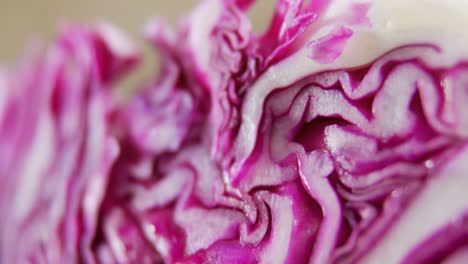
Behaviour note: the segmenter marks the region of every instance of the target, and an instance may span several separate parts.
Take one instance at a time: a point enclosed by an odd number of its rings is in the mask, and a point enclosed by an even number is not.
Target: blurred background
[[[81,0],[77,1],[67,0],[0,0],[0,65],[11,64],[19,59],[32,40],[50,41],[60,30],[60,23],[69,20],[89,24],[99,20],[105,20],[111,22],[125,32],[140,49],[145,57],[143,64],[130,79],[126,81],[125,85],[130,86],[148,76],[152,76],[157,66],[157,57],[141,38],[141,32],[144,24],[150,17],[159,16],[166,20],[170,25],[175,26],[180,17],[192,10],[198,1],[194,0],[138,0],[134,1],[126,0]],[[249,13],[255,31],[259,32],[266,27],[272,13],[275,0],[258,0]]]
[[[60,28],[60,22],[66,20],[70,20],[82,22],[90,24],[97,20],[101,19],[110,21],[129,34],[134,40],[138,37],[141,31],[142,26],[147,19],[156,15],[162,16],[170,23],[174,25],[178,17],[187,12],[196,4],[197,0],[174,0],[170,1],[158,0],[143,0],[139,1],[119,0],[81,0],[77,1],[67,0],[0,0],[0,33],[1,38],[0,61],[4,62],[10,62],[21,55],[28,41],[37,37],[48,39],[56,35]]]

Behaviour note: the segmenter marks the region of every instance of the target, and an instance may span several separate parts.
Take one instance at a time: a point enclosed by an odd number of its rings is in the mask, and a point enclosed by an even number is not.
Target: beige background
[[[11,62],[21,54],[29,40],[38,37],[49,39],[56,34],[61,20],[68,19],[89,23],[101,19],[109,20],[131,35],[132,39],[140,41],[138,38],[143,24],[150,18],[156,16],[164,17],[170,24],[175,25],[178,18],[192,9],[198,1],[194,0],[139,0],[135,1],[127,0],[0,0],[0,62]],[[260,0],[249,14],[257,30],[265,26],[271,14],[273,4],[275,0]]]
[[[158,14],[167,19],[170,23],[175,24],[176,18],[187,12],[193,7],[196,2],[195,0],[173,0],[169,1],[157,0],[142,0],[138,1],[124,0],[0,0],[0,36],[1,42],[0,57],[0,61],[5,62],[10,62],[19,56],[29,40],[38,37],[49,39],[58,32],[60,21],[67,19],[89,23],[101,19],[109,20],[130,34],[132,38],[136,39],[141,31],[141,27],[147,19]]]
[[[157,66],[157,58],[146,43],[141,38],[141,31],[144,24],[149,18],[156,16],[162,17],[169,23],[174,26],[180,17],[189,12],[196,4],[198,0],[138,0],[134,1],[128,0],[0,0],[0,64],[12,64],[20,58],[29,43],[33,39],[50,40],[60,30],[60,22],[66,20],[78,21],[90,24],[94,21],[103,19],[111,22],[123,30],[139,47],[143,52],[145,59],[142,66],[129,78],[124,82],[124,86],[135,87],[137,83],[154,75],[154,71]],[[272,12],[275,0],[259,0],[249,12],[255,30],[258,31],[266,27]]]

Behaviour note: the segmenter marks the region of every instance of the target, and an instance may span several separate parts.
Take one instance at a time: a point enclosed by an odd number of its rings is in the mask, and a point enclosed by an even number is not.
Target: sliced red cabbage
[[[172,32],[161,20],[153,19],[145,29],[145,37],[159,52],[162,59],[160,73],[124,105],[115,104],[114,95],[109,89],[136,60],[134,49],[109,25],[92,28],[70,27],[48,52],[28,57],[24,67],[0,74],[0,154],[1,212],[0,229],[1,261],[113,263],[460,263],[466,261],[468,238],[466,190],[468,186],[468,51],[468,35],[458,28],[467,24],[463,9],[468,7],[463,1],[426,1],[424,14],[413,15],[420,6],[406,1],[300,0],[278,0],[268,29],[260,34],[253,32],[246,13],[254,0],[205,0]]]
[[[1,76],[2,108],[0,122],[0,144],[1,148],[0,163],[0,263],[60,263],[72,260],[90,262],[94,260],[92,242],[95,236],[100,204],[104,196],[112,165],[119,153],[119,143],[111,132],[111,116],[116,101],[111,95],[112,82],[121,77],[136,61],[136,53],[116,29],[107,24],[100,24],[92,29],[72,24],[65,26],[62,35],[47,49],[35,47],[18,67],[8,70]]]

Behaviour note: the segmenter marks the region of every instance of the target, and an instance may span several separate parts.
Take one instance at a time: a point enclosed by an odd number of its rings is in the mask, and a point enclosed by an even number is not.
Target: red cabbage
[[[246,13],[254,0],[205,0],[172,32],[161,20],[153,19],[145,29],[145,37],[159,52],[162,59],[160,73],[124,104],[117,103],[116,94],[112,89],[137,60],[136,53],[118,31],[107,24],[89,28],[70,25],[49,50],[28,56],[18,69],[6,70],[0,75],[0,199],[0,261],[7,263],[25,262],[42,263],[82,262],[91,263],[462,263],[467,259],[468,235],[468,69],[467,34],[452,26],[467,21],[457,10],[467,6],[459,1],[443,3],[428,0],[426,13],[435,14],[444,9],[452,12],[453,18],[435,23],[425,14],[417,17],[405,11],[406,1],[313,0],[308,3],[298,0],[278,0],[270,25],[262,35],[253,32]]]
[[[6,70],[0,77],[0,89],[2,93],[0,121],[0,210],[1,214],[0,225],[0,263],[61,263],[70,260],[91,262],[95,253],[91,248],[98,222],[99,208],[104,196],[112,165],[119,153],[119,144],[116,137],[112,135],[109,124],[115,101],[111,96],[112,83],[129,69],[136,61],[136,53],[116,29],[106,24],[100,24],[91,29],[75,25],[67,25],[59,39],[48,49],[34,47],[32,51],[17,68]]]

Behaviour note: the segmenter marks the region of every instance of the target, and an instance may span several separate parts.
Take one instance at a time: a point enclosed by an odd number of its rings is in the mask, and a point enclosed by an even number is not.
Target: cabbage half
[[[107,263],[462,263],[468,259],[468,80],[468,35],[460,26],[468,24],[463,12],[468,6],[462,1],[426,1],[423,14],[413,15],[424,4],[404,1],[377,1],[313,0],[306,4],[299,0],[278,0],[269,28],[261,34],[254,33],[246,13],[253,0],[205,0],[172,32],[161,20],[153,19],[145,29],[145,37],[159,51],[162,61],[160,73],[124,105],[116,103],[115,94],[110,89],[137,60],[135,51],[114,28],[103,24],[93,28],[69,27],[48,52],[28,57],[24,66],[0,76],[0,161],[1,203],[1,262],[60,263],[64,262]]]

